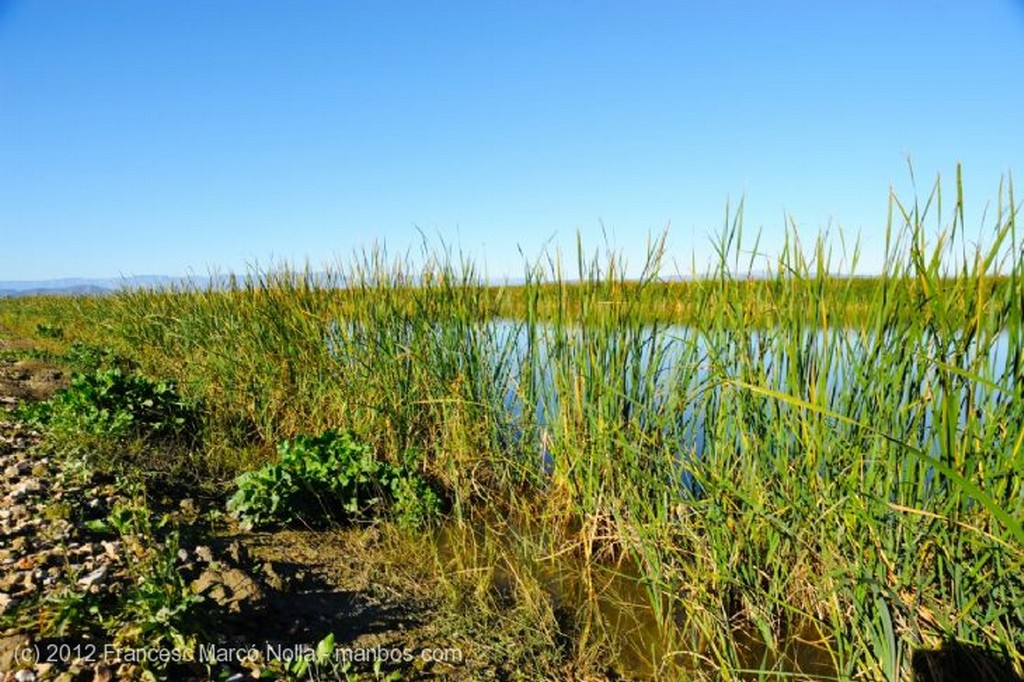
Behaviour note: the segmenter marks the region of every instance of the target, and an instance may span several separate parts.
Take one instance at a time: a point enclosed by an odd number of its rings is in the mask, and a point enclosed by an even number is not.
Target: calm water
[[[864,362],[876,346],[872,335],[841,329],[803,333],[796,358],[778,349],[779,337],[756,331],[717,338],[714,345],[696,328],[680,326],[645,327],[613,334],[575,328],[558,335],[552,326],[536,325],[532,337],[525,323],[499,320],[466,328],[454,335],[438,326],[431,328],[437,337],[435,344],[450,356],[473,348],[486,364],[478,379],[483,400],[498,409],[512,439],[533,438],[540,442],[546,463],[551,463],[542,436],[575,396],[562,394],[573,380],[602,384],[601,393],[617,392],[630,418],[663,430],[682,453],[700,456],[707,446],[706,404],[720,397],[722,379],[743,381],[788,395],[807,390],[812,382],[826,409],[858,419],[859,402],[868,397],[877,367]],[[908,359],[901,371],[917,380],[901,385],[900,407],[910,406],[927,394],[937,398],[918,412],[910,411],[905,428],[915,427],[920,435],[930,432],[941,391],[940,368],[926,358],[949,357],[953,349],[918,342],[919,355]],[[1004,333],[994,339],[981,366],[982,379],[1012,391],[1020,379],[1008,368],[1009,337]],[[335,353],[346,336],[358,345],[374,343],[374,330],[335,324],[328,336],[328,347]],[[973,407],[981,411],[1008,397],[982,383],[960,380],[961,387],[969,382]],[[407,344],[423,343],[423,329],[408,328]],[[964,400],[960,407],[960,424],[966,421],[970,407]],[[972,364],[977,348],[973,345],[960,366]],[[885,339],[886,347],[899,346],[899,339]],[[598,344],[593,342],[595,334],[605,334]],[[604,355],[592,355],[597,347]]]
[[[874,337],[851,330],[805,333],[800,344],[800,357],[795,359],[777,349],[778,338],[755,331],[729,339],[725,348],[713,347],[705,335],[691,327],[674,326],[643,329],[631,336],[623,333],[609,342],[615,364],[615,376],[622,377],[621,393],[641,399],[643,409],[677,442],[679,453],[703,454],[706,444],[705,404],[709,393],[720,391],[720,379],[741,380],[792,395],[794,382],[805,388],[813,377],[828,409],[846,415],[856,404],[856,393],[870,389],[871,377],[857,377],[853,371],[874,372],[878,368],[864,361],[875,347]],[[601,372],[588,365],[594,360],[579,352],[579,344],[586,344],[583,330],[572,330],[569,342],[553,338],[553,328],[539,325],[532,340],[523,324],[498,320],[476,331],[476,341],[484,340],[493,363],[487,372],[499,382],[505,408],[513,425],[528,423],[541,431],[559,415],[562,396],[558,387],[566,385],[564,372],[573,372],[601,382]],[[949,357],[953,350],[924,345],[928,352],[910,359],[907,374],[920,380],[902,386],[901,407],[907,407],[926,394],[940,395],[939,367],[927,358]],[[973,366],[977,347],[973,344],[960,365],[980,367],[982,379],[1012,391],[1021,378],[1008,369],[1009,337],[1005,332],[994,339],[984,362]],[[979,382],[971,382],[972,399],[976,410],[1007,396]],[[919,432],[930,433],[938,399],[920,411]],[[756,375],[744,376],[736,367],[736,358],[744,359]],[[964,401],[960,408],[960,424],[967,420],[969,405]],[[528,409],[533,420],[523,420]],[[674,408],[675,416],[665,417]],[[899,343],[893,338],[886,345]]]

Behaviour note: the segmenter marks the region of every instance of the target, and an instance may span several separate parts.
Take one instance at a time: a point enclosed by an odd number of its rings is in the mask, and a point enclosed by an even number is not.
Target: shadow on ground
[[[913,682],[1024,682],[1014,671],[1009,661],[1001,654],[976,646],[953,641],[943,643],[940,649],[915,651],[912,658]]]
[[[216,620],[222,625],[222,636],[233,640],[282,645],[314,644],[330,633],[338,644],[362,642],[368,638],[377,641],[409,633],[421,625],[422,606],[410,603],[383,601],[374,596],[358,575],[350,576],[351,585],[339,584],[337,577],[314,573],[307,562],[279,560],[268,547],[286,547],[285,543],[277,543],[273,534],[249,537],[250,545],[236,538],[213,544],[212,553],[220,559],[202,570],[194,583],[195,588],[221,610]]]

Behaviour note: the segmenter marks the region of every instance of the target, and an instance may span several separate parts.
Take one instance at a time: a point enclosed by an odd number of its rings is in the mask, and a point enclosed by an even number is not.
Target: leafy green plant
[[[386,463],[375,458],[372,449],[349,434],[329,430],[317,436],[302,436],[281,443],[278,448],[278,461],[236,478],[237,491],[228,501],[228,510],[249,527],[298,523],[318,525],[326,521],[352,521],[380,516],[390,505],[400,525],[421,526],[440,515],[441,499],[425,480],[407,467]]]
[[[117,584],[102,590],[83,589],[74,571],[68,571],[61,589],[44,598],[29,620],[43,637],[76,638],[134,648],[174,648],[184,653],[194,652],[197,644],[209,630],[208,625],[216,616],[201,609],[204,598],[196,593],[179,568],[180,533],[168,515],[154,515],[147,504],[143,485],[122,479],[120,485],[128,495],[116,502],[107,516],[86,525],[94,534],[119,539],[118,562],[106,565]],[[144,662],[147,667],[160,671],[162,663],[155,659]]]
[[[54,339],[62,339],[64,336],[64,330],[61,326],[45,324],[38,324],[36,327],[36,332],[42,337]]]
[[[125,367],[131,364],[124,358],[118,357],[111,349],[75,340],[63,354],[62,360],[70,366],[75,371],[86,373],[95,372],[105,367]]]
[[[51,363],[58,359],[58,355],[51,350],[37,347],[32,347],[28,348],[0,348],[0,361],[5,361],[16,362],[24,360],[34,360]]]
[[[388,484],[392,514],[400,526],[407,528],[419,528],[432,525],[439,521],[444,505],[444,500],[425,478],[416,473],[416,452],[409,449],[400,465],[384,465],[386,470],[382,473],[382,480]]]
[[[194,409],[178,395],[174,382],[162,380],[156,381],[135,373],[125,373],[119,367],[74,375],[70,387],[59,392],[48,401],[23,407],[20,415],[23,419],[40,427],[49,435],[72,437],[76,435],[98,436],[112,440],[122,440],[133,436],[148,439],[182,439],[195,433],[198,420]]]
[[[132,583],[110,625],[118,643],[133,646],[172,646],[183,651],[192,649],[202,631],[203,619],[197,606],[205,600],[193,592],[188,582],[178,569],[178,554],[180,547],[180,535],[167,516],[154,517],[145,502],[144,494],[137,490],[129,500],[116,503],[107,520],[126,547],[124,555]]]

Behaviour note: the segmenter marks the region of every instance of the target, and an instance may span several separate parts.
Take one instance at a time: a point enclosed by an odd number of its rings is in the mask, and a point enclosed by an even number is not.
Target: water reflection
[[[955,415],[959,426],[1004,411],[1020,379],[1009,358],[1010,342],[1006,333],[982,340],[973,337],[966,344],[929,338],[901,339],[894,330],[882,336],[852,328],[805,330],[790,335],[786,330],[710,332],[687,326],[640,325],[627,329],[590,329],[506,320],[448,325],[409,320],[405,324],[373,329],[357,321],[334,322],[325,337],[329,352],[336,357],[357,358],[365,349],[426,347],[427,358],[442,357],[447,364],[463,367],[476,383],[473,395],[490,406],[493,421],[503,426],[501,440],[525,452],[536,452],[543,471],[551,471],[560,422],[570,413],[591,414],[601,410],[600,419],[628,424],[635,433],[656,433],[672,446],[680,459],[703,457],[714,429],[712,419],[737,385],[753,386],[777,398],[762,401],[763,412],[749,416],[769,423],[779,415],[784,396],[806,404],[823,414],[840,415],[856,422],[876,425],[875,431],[939,457],[952,446],[933,433],[939,416]]]

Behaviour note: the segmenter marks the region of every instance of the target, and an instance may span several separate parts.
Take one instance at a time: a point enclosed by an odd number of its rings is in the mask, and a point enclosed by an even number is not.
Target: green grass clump
[[[397,465],[377,459],[370,447],[357,441],[350,434],[327,431],[317,436],[302,436],[282,442],[278,448],[278,460],[259,469],[243,474],[236,480],[237,490],[228,502],[228,509],[248,528],[267,526],[298,524],[317,526],[329,521],[350,522],[370,519],[389,513],[403,526],[416,528],[437,520],[441,512],[441,498],[426,481],[407,464]]]
[[[64,329],[60,326],[44,324],[39,324],[36,328],[36,333],[43,337],[53,339],[63,339],[64,335]]]

